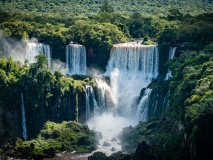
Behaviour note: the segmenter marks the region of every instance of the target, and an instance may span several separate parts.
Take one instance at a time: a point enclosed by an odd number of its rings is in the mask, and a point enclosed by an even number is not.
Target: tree
[[[36,69],[44,69],[48,68],[48,61],[45,55],[44,54],[40,54],[35,57],[37,61],[35,64]]]
[[[178,10],[180,9],[171,9],[170,8],[169,13],[167,17],[167,18],[169,21],[176,20],[182,20],[183,18],[183,14]]]
[[[112,13],[113,11],[113,9],[111,5],[110,6],[106,0],[104,3],[100,8],[100,12],[105,12]]]
[[[207,52],[213,53],[213,42],[210,43],[210,44],[206,46],[204,50]]]
[[[174,44],[177,40],[177,34],[175,29],[169,28],[165,28],[167,29],[163,29],[165,30],[163,31],[158,39],[159,44],[163,44],[167,43]]]

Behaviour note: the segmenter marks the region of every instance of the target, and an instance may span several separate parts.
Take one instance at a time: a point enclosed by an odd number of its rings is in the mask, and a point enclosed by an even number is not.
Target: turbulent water
[[[142,45],[124,44],[119,44],[114,46],[111,52],[111,56],[107,67],[107,71],[105,75],[109,75],[111,82],[111,86],[112,92],[114,96],[117,101],[117,105],[116,105],[118,112],[121,116],[127,117],[137,122],[143,119],[141,116],[135,117],[138,107],[136,103],[136,100],[140,94],[142,88],[146,88],[149,83],[158,76],[158,65],[159,61],[158,56],[158,50],[157,46],[153,45],[146,46]]]
[[[146,108],[149,98],[149,94],[151,93],[151,89],[146,89],[143,97],[139,100],[140,93],[142,89],[147,87],[150,82],[158,76],[158,65],[159,61],[158,54],[158,49],[156,45],[151,45],[147,46],[143,45],[128,43],[123,44],[118,44],[113,46],[105,75],[106,76],[110,77],[110,85],[101,80],[97,80],[98,90],[95,98],[97,102],[97,109],[93,111],[95,115],[89,119],[88,124],[91,128],[103,133],[103,139],[101,139],[100,144],[98,150],[103,152],[109,155],[120,150],[121,148],[120,143],[118,137],[119,132],[122,131],[122,128],[131,125],[136,125],[140,120],[147,121],[147,108]]]
[[[27,140],[27,136],[26,125],[26,118],[25,113],[24,98],[22,92],[21,94],[21,105],[22,119],[22,133],[24,140]]]
[[[93,114],[94,112],[93,111],[97,109],[97,102],[95,98],[95,94],[92,86],[88,85],[86,85],[86,120],[89,120]]]
[[[50,68],[51,62],[51,50],[49,45],[47,45],[40,43],[32,42],[28,42],[26,48],[26,52],[25,59],[27,59],[29,63],[36,63],[36,61],[35,57],[40,54],[44,54],[47,57],[49,66]]]
[[[137,120],[147,121],[148,119],[148,111],[149,97],[152,90],[148,88],[148,90],[147,88],[144,92],[144,94],[139,103],[137,108],[136,117]]]
[[[70,44],[66,46],[66,64],[67,74],[71,75],[76,74],[85,75],[86,73],[86,50],[84,46],[83,45],[75,44]]]

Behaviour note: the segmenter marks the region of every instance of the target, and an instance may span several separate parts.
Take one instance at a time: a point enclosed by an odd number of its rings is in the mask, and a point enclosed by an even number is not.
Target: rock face
[[[111,142],[115,142],[118,141],[116,138],[112,138]]]
[[[153,154],[153,153],[150,148],[150,144],[149,146],[145,141],[141,141],[143,142],[139,143],[136,149],[134,157],[138,158],[136,159],[145,160],[155,160],[156,158]]]
[[[94,154],[88,157],[88,160],[106,160],[107,158],[106,154],[101,152],[95,152]]]
[[[106,142],[105,143],[104,141],[103,146],[111,146],[110,143]]]

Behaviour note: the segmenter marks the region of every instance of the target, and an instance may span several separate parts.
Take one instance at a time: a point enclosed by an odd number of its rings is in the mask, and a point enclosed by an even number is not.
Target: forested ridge
[[[212,41],[212,30],[213,26],[212,22],[213,20],[211,12],[197,15],[196,17],[188,14],[183,14],[179,9],[168,10],[169,14],[166,16],[161,17],[157,16],[147,16],[140,13],[135,13],[126,15],[108,10],[112,6],[107,4],[100,12],[92,16],[69,14],[55,13],[57,14],[45,13],[14,13],[2,12],[0,16],[0,28],[6,36],[14,37],[14,38],[27,40],[33,37],[37,37],[38,41],[49,45],[52,47],[53,55],[53,59],[60,59],[65,62],[65,54],[64,56],[65,45],[72,41],[85,45],[88,51],[90,50],[90,55],[95,56],[97,60],[95,63],[93,58],[88,57],[88,66],[95,65],[104,69],[108,59],[110,49],[113,44],[127,41],[127,39],[145,37],[152,39],[160,44],[179,44],[184,43],[185,47],[190,50],[201,50]]]
[[[188,13],[193,14],[197,14],[211,11],[213,5],[212,0],[106,0],[50,0],[45,0],[41,1],[29,0],[24,1],[18,0],[1,0],[0,7],[1,11],[20,12],[38,12],[59,13],[57,12],[66,13],[77,13],[90,15],[96,13],[100,11],[100,7],[104,2],[108,2],[109,4],[113,6],[113,11],[123,13],[134,13],[139,12],[144,14],[161,15],[167,15],[169,9],[177,8],[181,10],[181,12],[186,14]]]
[[[213,25],[212,0],[200,0],[175,1],[167,0],[157,1],[121,0],[115,1],[81,0],[77,1],[55,0],[34,1],[30,0],[23,1],[17,0],[3,0],[0,4],[0,106],[0,158],[12,157],[40,159],[46,157],[54,157],[56,152],[77,150],[79,152],[88,152],[94,150],[97,144],[94,137],[98,136],[86,126],[76,123],[78,122],[85,123],[85,101],[86,85],[90,85],[97,91],[97,84],[94,78],[89,76],[75,75],[71,76],[63,75],[61,71],[54,71],[47,67],[48,63],[44,55],[36,56],[37,62],[30,65],[26,62],[22,64],[6,56],[4,46],[5,42],[10,43],[9,47],[13,47],[16,43],[21,44],[25,47],[30,40],[36,38],[38,42],[50,45],[52,49],[52,58],[65,62],[65,47],[71,42],[86,45],[87,67],[95,68],[104,74],[113,44],[131,41],[137,43],[139,39],[143,45],[158,44],[159,54],[159,75],[149,86],[162,102],[164,92],[170,91],[170,103],[166,111],[155,116],[149,122],[141,122],[135,127],[130,126],[123,129],[121,136],[123,150],[128,151],[131,155],[120,154],[120,159],[160,159],[194,159],[199,160],[212,158],[213,142],[212,137],[213,129],[211,125],[213,121],[213,67]],[[25,101],[28,134],[29,141],[23,141],[21,123],[20,97],[22,93]],[[176,47],[176,54],[174,59],[168,61],[169,47]],[[168,80],[164,79],[169,67],[173,75]],[[77,121],[75,122],[62,122],[64,121]],[[141,92],[141,97],[145,88]]]

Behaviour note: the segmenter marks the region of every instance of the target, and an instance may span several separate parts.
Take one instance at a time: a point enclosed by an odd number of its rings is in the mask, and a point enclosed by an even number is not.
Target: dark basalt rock
[[[113,147],[112,146],[111,151],[115,151],[115,148]]]
[[[81,137],[78,142],[77,144],[80,145],[91,145],[92,143],[92,142],[90,138],[86,136],[82,137]]]
[[[55,153],[55,149],[52,147],[49,148],[44,150],[43,153],[47,155],[47,157],[52,158],[56,155]]]
[[[111,142],[115,142],[118,141],[116,138],[112,138]]]
[[[111,146],[110,143],[106,142],[104,142],[103,145],[104,146],[109,147],[107,146]]]
[[[136,149],[134,157],[137,159],[144,160],[155,160],[156,158],[153,154],[151,150],[151,146],[149,145],[144,141],[140,142],[142,143],[139,143]]]
[[[94,154],[88,157],[88,160],[106,160],[108,158],[105,153],[99,152],[95,152]]]

